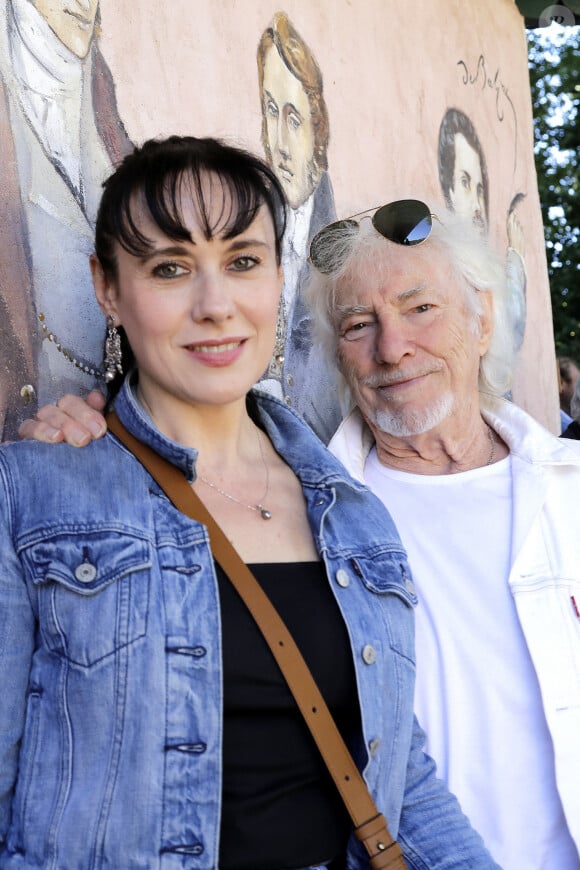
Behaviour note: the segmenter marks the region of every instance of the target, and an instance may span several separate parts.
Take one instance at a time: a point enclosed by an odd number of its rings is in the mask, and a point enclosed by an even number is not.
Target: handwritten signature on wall
[[[518,134],[517,114],[508,88],[501,79],[499,66],[496,70],[494,75],[489,74],[484,55],[480,55],[474,72],[470,72],[468,65],[464,60],[460,60],[456,63],[462,70],[462,80],[464,85],[479,85],[482,91],[491,90],[495,92],[495,105],[497,118],[501,122],[505,120],[506,111],[510,111],[513,118],[515,135],[514,148],[514,172],[517,164]]]

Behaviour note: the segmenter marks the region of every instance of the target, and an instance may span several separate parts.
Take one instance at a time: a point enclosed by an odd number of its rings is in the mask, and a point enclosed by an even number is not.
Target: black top
[[[327,861],[343,853],[350,830],[350,819],[313,740],[272,655],[248,610],[223,572],[217,565],[222,617],[224,685],[223,800],[219,867],[223,870],[277,870],[306,867]],[[361,728],[354,669],[348,634],[321,562],[260,564],[249,566],[290,630],[311,671],[348,746],[352,745]]]

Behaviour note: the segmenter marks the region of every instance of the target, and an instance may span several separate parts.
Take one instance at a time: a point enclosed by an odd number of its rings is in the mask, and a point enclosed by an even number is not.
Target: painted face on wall
[[[315,165],[314,156],[315,141],[309,101],[301,83],[286,66],[273,45],[266,53],[263,78],[262,109],[266,121],[272,166],[282,186],[291,208],[296,209],[308,199],[318,184],[320,173]]]
[[[475,225],[486,231],[486,206],[480,158],[475,149],[471,147],[464,136],[458,132],[455,137],[455,161],[453,179],[453,186],[449,193],[453,209],[458,214],[472,220]]]
[[[32,0],[35,7],[64,46],[82,60],[87,55],[93,35],[99,0]]]

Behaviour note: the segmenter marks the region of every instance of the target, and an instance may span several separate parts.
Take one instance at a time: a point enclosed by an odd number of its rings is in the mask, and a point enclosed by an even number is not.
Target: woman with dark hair
[[[214,558],[206,527],[178,510],[137,459],[112,433],[84,448],[23,442],[0,447],[0,675],[0,867],[81,870],[92,868],[241,868],[369,867],[367,855],[353,836],[344,806],[291,695],[254,622]],[[386,511],[365,487],[353,481],[302,421],[280,401],[251,390],[271,356],[281,284],[280,246],[284,225],[283,195],[273,172],[256,157],[213,140],[175,137],[134,150],[106,183],[97,221],[96,252],[90,260],[96,295],[109,326],[105,366],[115,412],[126,429],[181,472],[251,568],[293,634],[378,805],[401,844],[410,868],[496,867],[454,799],[436,778],[432,761],[421,751],[422,734],[413,718],[413,586],[402,545]]]

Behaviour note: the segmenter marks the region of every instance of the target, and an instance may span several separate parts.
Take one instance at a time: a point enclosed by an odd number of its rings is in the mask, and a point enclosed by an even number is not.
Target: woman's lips
[[[238,359],[242,352],[245,341],[243,338],[234,338],[221,341],[201,342],[185,346],[185,350],[198,361],[210,366],[218,367],[230,365]]]

